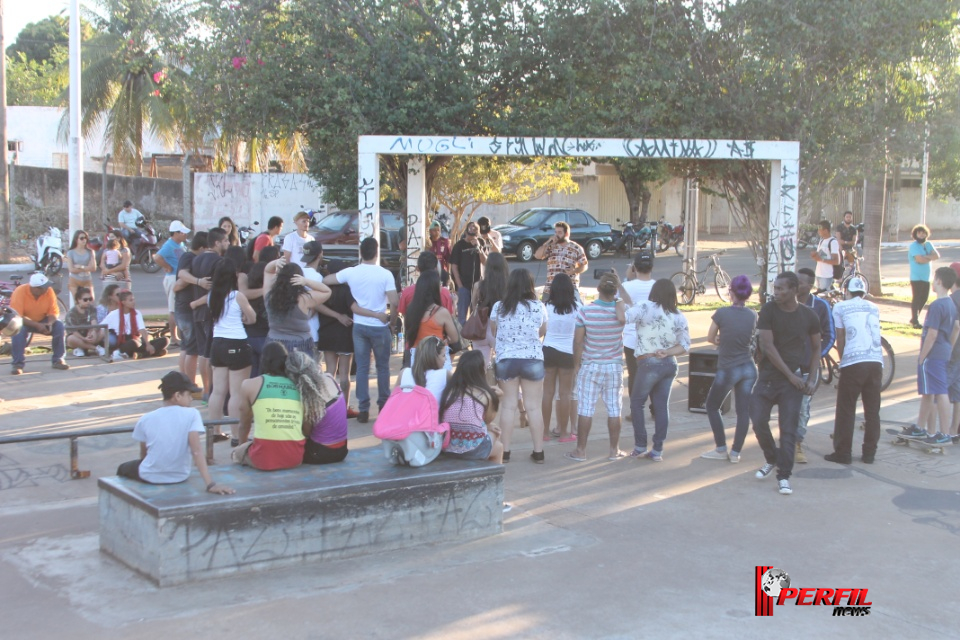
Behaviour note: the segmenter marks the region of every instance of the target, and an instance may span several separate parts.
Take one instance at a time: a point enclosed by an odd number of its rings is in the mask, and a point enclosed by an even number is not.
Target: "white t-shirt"
[[[647,280],[635,279],[626,281],[622,283],[624,288],[631,299],[632,304],[635,305],[647,301],[655,280],[651,278]],[[623,337],[623,347],[635,350],[637,343],[637,335],[635,326],[629,322],[624,326]]]
[[[320,319],[318,314],[311,311],[308,321],[311,335],[313,342],[317,342],[319,335]],[[320,281],[322,282],[323,276],[312,267],[303,267],[303,274],[306,279]]]
[[[441,369],[429,370],[425,372],[426,382],[425,388],[435,397],[439,406],[441,396],[446,386],[448,378],[448,372],[445,368]]]
[[[577,315],[577,306],[572,312],[565,314],[558,314],[553,305],[548,303],[546,307],[547,313],[547,329],[543,343],[543,347],[551,347],[563,353],[573,354],[573,346],[575,334]]]
[[[845,331],[845,342],[843,354],[840,364],[841,368],[861,362],[883,362],[883,355],[881,344],[880,314],[876,305],[862,298],[853,298],[836,304],[833,309],[833,316],[836,329]]]
[[[302,268],[306,266],[302,259],[303,257],[303,246],[308,242],[314,241],[314,238],[308,233],[305,238],[301,238],[297,232],[291,232],[285,236],[282,246],[282,251],[291,253],[290,262],[298,264]]]
[[[133,439],[145,443],[147,447],[147,454],[139,468],[139,475],[145,481],[156,484],[163,484],[183,482],[190,476],[191,456],[188,439],[189,432],[205,433],[200,412],[193,408],[177,406],[165,406],[141,417],[137,423],[132,435]]]
[[[540,326],[548,320],[546,308],[540,301],[534,300],[519,304],[512,315],[500,317],[499,313],[503,302],[496,302],[492,308],[489,321],[495,323],[497,327],[495,350],[497,362],[507,359],[530,359],[543,360],[542,347],[539,335]]]
[[[236,299],[237,291],[232,291],[226,298],[224,304],[224,312],[221,317],[214,321],[213,332],[213,338],[224,338],[238,340],[247,340],[247,335],[242,320],[242,310]]]
[[[396,290],[396,283],[392,273],[379,265],[362,264],[342,270],[336,274],[339,283],[348,285],[353,296],[359,307],[375,312],[381,313],[386,311],[387,305],[387,292]],[[384,323],[375,318],[355,314],[353,319],[355,324],[379,327],[385,327]]]
[[[825,259],[832,259],[834,253],[840,254],[839,242],[832,236],[821,240],[818,244],[817,250],[821,257]],[[833,269],[834,265],[821,262],[817,262],[815,272],[817,277],[822,278],[833,278]]]
[[[120,309],[115,309],[107,314],[102,323],[107,325],[108,331],[113,331],[116,335],[120,336]],[[139,337],[139,332],[145,328],[145,325],[143,317],[139,310],[134,310],[138,331],[136,336],[131,331],[132,324],[131,319],[131,314],[127,314],[125,321],[124,334],[128,336]]]
[[[129,226],[131,229],[136,228],[136,222],[143,214],[134,208],[133,207],[129,213],[125,209],[121,209],[118,214],[118,223]]]

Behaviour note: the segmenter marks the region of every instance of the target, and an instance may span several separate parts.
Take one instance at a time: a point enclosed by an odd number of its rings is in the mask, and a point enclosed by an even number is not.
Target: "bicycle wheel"
[[[834,369],[831,363],[831,359],[829,355],[822,357],[820,363],[821,383],[828,385],[832,384],[834,377]]]
[[[863,282],[866,290],[865,293],[869,295],[870,288],[869,281],[861,272],[855,272],[851,274],[844,277],[841,283],[840,287],[841,291],[845,291],[849,281],[853,278],[856,277],[860,278]]]
[[[881,336],[881,347],[883,355],[883,365],[881,391],[886,390],[891,383],[893,379],[895,371],[895,358],[893,348],[886,339]]]
[[[729,289],[731,280],[728,274],[720,268],[715,273],[714,284],[718,297],[725,303],[730,302]]]
[[[697,288],[695,279],[690,275],[684,272],[677,272],[670,278],[677,291],[677,296],[679,304],[687,305],[692,303],[695,297]]]
[[[69,308],[65,303],[61,295],[57,295],[57,301],[59,309],[58,319],[61,321],[65,321]]]

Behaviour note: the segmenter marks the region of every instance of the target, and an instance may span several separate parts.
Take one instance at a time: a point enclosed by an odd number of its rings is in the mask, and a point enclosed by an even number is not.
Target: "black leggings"
[[[914,281],[910,281],[912,291],[911,314],[911,322],[919,322],[919,314],[929,299],[930,285],[929,281]]]
[[[348,448],[345,443],[343,447],[331,448],[315,442],[311,439],[307,438],[305,445],[303,464],[326,464],[342,462],[346,457],[348,453]]]

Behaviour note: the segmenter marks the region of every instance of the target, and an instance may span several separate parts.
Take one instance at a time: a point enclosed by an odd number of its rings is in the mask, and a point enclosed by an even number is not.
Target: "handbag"
[[[475,309],[464,325],[461,334],[462,338],[473,341],[486,339],[487,331],[487,325],[489,317],[489,310],[485,307],[481,308]]]

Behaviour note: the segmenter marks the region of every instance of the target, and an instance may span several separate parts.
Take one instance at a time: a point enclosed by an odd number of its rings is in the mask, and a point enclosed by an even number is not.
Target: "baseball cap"
[[[438,221],[434,221],[430,224],[429,229],[440,229],[441,227],[440,223]]]
[[[867,291],[865,283],[861,278],[857,277],[853,277],[848,281],[847,286],[847,290],[850,292],[859,292],[866,293]]]
[[[320,255],[322,252],[322,244],[317,241],[311,241],[303,244],[303,262],[310,262]]]
[[[188,234],[191,233],[191,230],[178,220],[174,220],[176,221],[171,222],[169,229],[170,233],[180,232]]]
[[[30,286],[38,288],[47,286],[49,283],[49,279],[42,273],[37,272],[31,275],[29,283]]]
[[[173,393],[181,391],[189,391],[193,393],[201,392],[201,388],[189,381],[185,375],[178,371],[171,371],[162,377],[161,382],[158,388],[165,392]]]

